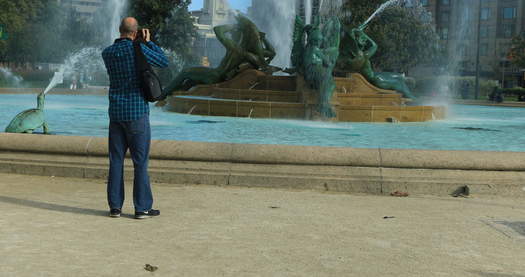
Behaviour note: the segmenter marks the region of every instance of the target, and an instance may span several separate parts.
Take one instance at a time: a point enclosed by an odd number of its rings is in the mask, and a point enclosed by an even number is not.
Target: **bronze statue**
[[[292,57],[292,62],[297,72],[304,75],[305,80],[310,87],[318,91],[318,105],[317,110],[324,118],[332,118],[337,115],[331,104],[331,99],[336,86],[333,77],[333,70],[339,55],[340,33],[340,23],[338,18],[334,17],[327,19],[325,23],[321,24],[321,17],[314,17],[313,24],[305,26],[301,18],[297,16],[296,21],[294,35],[294,43]],[[307,37],[305,46],[305,33]]]
[[[237,23],[235,24],[217,26],[213,29],[217,38],[226,49],[226,54],[217,68],[197,67],[184,69],[171,83],[166,89],[170,95],[177,90],[187,90],[196,85],[201,84],[211,84],[229,80],[239,73],[241,65],[246,64],[255,69],[272,72],[276,69],[270,66],[270,64],[276,54],[275,50],[266,38],[264,33],[260,32],[254,23],[242,15],[236,17]]]
[[[345,44],[341,49],[346,55],[343,56],[350,57],[345,61],[343,61],[346,67],[352,72],[360,73],[371,83],[379,88],[395,90],[402,93],[405,98],[415,99],[406,83],[404,75],[396,73],[386,72],[374,72],[370,60],[375,54],[378,48],[377,44],[363,31],[365,26],[360,27],[349,30],[345,30],[346,35]]]
[[[29,109],[22,112],[15,116],[15,117],[8,125],[5,130],[6,133],[33,133],[34,130],[42,127],[44,134],[49,134],[50,132],[48,125],[45,119],[44,112],[45,95],[43,91],[37,97],[37,108],[33,109]]]

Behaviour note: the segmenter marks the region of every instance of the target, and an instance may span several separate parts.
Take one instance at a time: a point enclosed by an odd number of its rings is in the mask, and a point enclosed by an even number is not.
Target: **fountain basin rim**
[[[181,141],[153,140],[151,145],[150,158],[160,160],[215,162],[221,162],[255,164],[320,165],[387,168],[430,169],[507,171],[525,171],[525,152],[466,151],[394,149],[375,148],[371,149],[340,147],[272,145],[267,145]],[[85,137],[0,133],[0,152],[7,153],[37,153],[41,154],[92,157],[103,157],[108,156],[107,148],[107,138],[95,137]]]

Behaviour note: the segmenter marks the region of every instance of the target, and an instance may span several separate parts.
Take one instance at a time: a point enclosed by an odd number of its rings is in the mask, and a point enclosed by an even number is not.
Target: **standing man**
[[[125,154],[129,148],[134,166],[134,177],[133,196],[136,220],[160,215],[160,211],[152,209],[153,199],[148,173],[148,166],[151,135],[149,117],[149,106],[142,93],[136,69],[133,42],[137,38],[138,28],[138,21],[134,18],[128,17],[123,20],[119,28],[121,37],[112,45],[103,51],[102,56],[110,79],[109,102],[109,115],[110,119],[109,132],[109,156],[110,164],[107,191],[111,217],[120,217],[121,212],[124,201],[124,181],[123,170]],[[168,61],[161,48],[154,44],[150,39],[150,30],[140,30],[146,43],[141,45],[142,50],[149,64],[159,67],[168,67]]]

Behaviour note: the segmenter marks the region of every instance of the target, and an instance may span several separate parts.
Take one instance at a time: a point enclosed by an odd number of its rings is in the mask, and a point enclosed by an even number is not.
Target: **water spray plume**
[[[312,0],[305,0],[304,4],[305,16],[305,22],[306,24],[310,24],[311,23],[312,9]]]
[[[383,12],[383,11],[392,6],[400,5],[406,2],[406,0],[391,0],[384,3],[367,19],[363,24],[358,27],[359,30],[363,30],[366,29],[366,28],[370,22],[372,20],[377,16]]]
[[[23,80],[23,78],[15,74],[10,70],[7,68],[0,67],[0,74],[4,76],[3,78],[9,83],[11,83],[16,87],[20,87],[21,83]]]
[[[49,84],[44,91],[44,94],[46,94],[52,89],[56,86],[63,83],[64,72],[62,67],[62,69],[57,72],[54,73],[54,75]]]
[[[250,13],[249,16],[253,21],[261,30],[261,31],[266,33],[266,37],[274,47],[277,53],[272,62],[272,65],[285,68],[290,66],[290,58],[292,46],[293,24],[289,24],[295,20],[296,1],[270,0],[257,1],[256,13]],[[268,20],[268,18],[272,18],[272,20]]]
[[[73,53],[67,58],[54,75],[49,84],[44,91],[45,95],[52,89],[58,85],[63,83],[65,78],[71,77],[75,78],[75,76],[82,72],[91,72],[104,71],[104,65],[101,58],[101,54],[102,48],[96,47],[87,47]],[[111,44],[113,40],[119,37],[118,29],[125,12],[128,0],[109,0],[107,7],[112,10],[112,15],[109,24],[109,28],[103,33],[108,38],[107,45]]]
[[[110,0],[109,3],[109,8],[113,11],[112,14],[110,25],[109,36],[109,43],[110,43],[115,39],[119,37],[119,33],[118,31],[122,18],[123,20],[125,9],[127,6],[127,0]]]

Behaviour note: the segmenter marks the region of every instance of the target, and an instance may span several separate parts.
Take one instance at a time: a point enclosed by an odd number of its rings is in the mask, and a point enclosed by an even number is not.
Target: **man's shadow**
[[[0,196],[0,202],[17,205],[48,210],[60,212],[65,212],[77,214],[96,216],[107,216],[108,212],[107,211],[85,208],[81,208],[68,206],[57,204],[41,202],[30,200],[11,197],[5,196]]]

